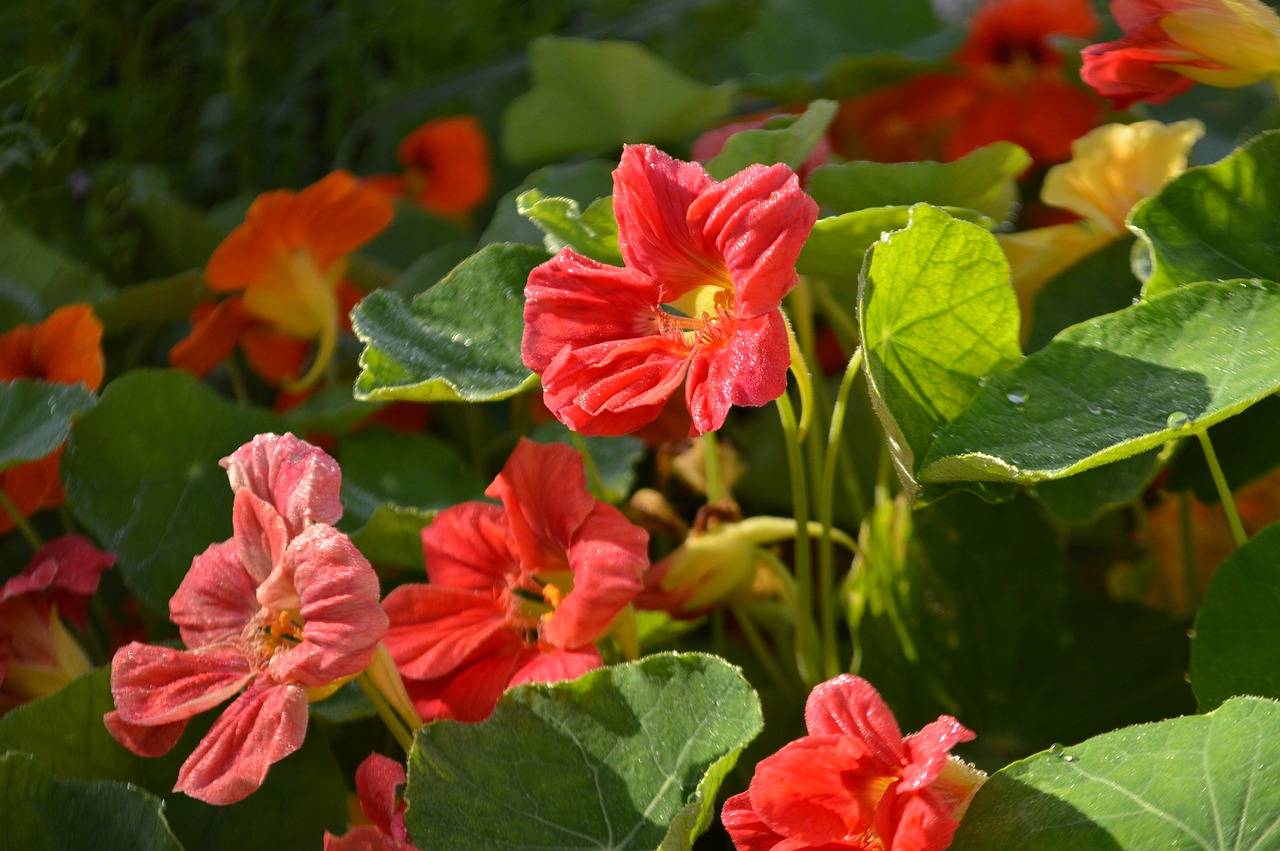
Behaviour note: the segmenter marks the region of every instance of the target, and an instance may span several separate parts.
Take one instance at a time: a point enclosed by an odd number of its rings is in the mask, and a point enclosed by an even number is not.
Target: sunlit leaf
[[[613,213],[612,196],[606,196],[591,203],[584,212],[576,200],[569,198],[544,196],[540,190],[532,189],[521,194],[517,199],[517,210],[545,232],[544,245],[549,253],[555,253],[568,246],[579,253],[603,263],[619,266],[624,265],[617,241],[617,223]]]
[[[836,113],[838,105],[834,101],[818,99],[812,102],[801,116],[777,116],[764,128],[747,130],[736,133],[727,140],[721,152],[706,164],[707,171],[715,179],[724,180],[752,164],[772,165],[780,162],[798,171],[822,139]]]

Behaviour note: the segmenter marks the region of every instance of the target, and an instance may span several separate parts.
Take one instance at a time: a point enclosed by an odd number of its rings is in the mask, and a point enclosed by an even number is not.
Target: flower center
[[[686,346],[692,347],[697,344],[714,344],[728,338],[732,331],[734,296],[732,285],[717,282],[698,286],[686,292],[672,302],[662,305],[658,316],[659,334],[680,334]]]
[[[304,623],[299,610],[278,610],[263,608],[249,623],[242,634],[245,648],[253,663],[260,668],[264,668],[277,653],[286,651],[302,642]]]

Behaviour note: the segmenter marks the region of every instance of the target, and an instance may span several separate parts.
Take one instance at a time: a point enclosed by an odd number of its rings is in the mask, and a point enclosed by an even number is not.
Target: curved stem
[[[835,626],[838,597],[835,580],[833,547],[831,534],[834,511],[834,490],[843,429],[850,389],[861,365],[862,351],[859,346],[850,359],[839,387],[832,413],[825,456],[823,460],[821,484],[818,493],[818,520],[821,526],[821,537],[819,553],[819,584],[821,588],[820,613],[821,639],[825,676],[830,679],[841,672]]]
[[[788,395],[784,392],[776,401],[784,436],[784,440],[790,473],[794,516],[797,524],[795,542],[795,560],[794,569],[797,581],[796,620],[798,666],[803,680],[810,685],[820,682],[821,656],[813,613],[814,596],[811,548],[808,525],[809,499],[795,413]]]

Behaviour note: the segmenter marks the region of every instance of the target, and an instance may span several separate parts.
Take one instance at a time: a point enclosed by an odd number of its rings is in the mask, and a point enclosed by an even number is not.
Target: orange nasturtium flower
[[[103,327],[87,304],[73,304],[57,310],[42,322],[34,325],[20,325],[0,336],[0,382],[24,378],[67,384],[83,383],[92,392],[100,387],[104,374],[104,363],[101,345]],[[38,511],[60,505],[66,496],[58,474],[60,448],[47,456],[0,471],[0,488],[18,513],[25,517]],[[10,531],[16,524],[8,512],[0,512],[0,532]]]
[[[462,115],[428,121],[404,138],[398,147],[398,159],[405,169],[404,175],[376,175],[366,179],[371,185],[393,196],[406,196],[428,210],[447,216],[463,215],[482,203],[492,186],[492,172],[487,138],[479,121],[473,116]]]
[[[213,292],[233,294],[219,302],[202,304],[192,315],[193,331],[169,352],[172,364],[202,376],[222,361],[240,344],[253,367],[266,381],[295,389],[311,385],[324,371],[332,357],[348,311],[358,297],[344,278],[348,265],[347,256],[383,230],[393,218],[393,207],[384,194],[367,186],[345,171],[336,171],[299,192],[280,190],[261,194],[249,208],[245,221],[216,248],[205,269],[206,283]],[[308,372],[299,379],[313,340],[318,344]]]

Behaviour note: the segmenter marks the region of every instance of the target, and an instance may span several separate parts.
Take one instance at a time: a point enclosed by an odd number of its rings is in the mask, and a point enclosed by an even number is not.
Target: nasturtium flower
[[[852,851],[939,851],[948,847],[961,818],[986,775],[950,755],[952,747],[975,736],[951,716],[944,716],[904,738],[888,706],[869,682],[853,675],[842,675],[815,687],[807,700],[805,717],[808,734],[758,763],[748,790],[726,801],[721,818],[738,851],[845,849]]]
[[[325,833],[324,851],[416,851],[409,838],[404,816],[406,805],[398,789],[406,784],[406,773],[403,764],[381,754],[373,753],[356,768],[355,779],[359,804],[364,815],[370,823],[355,826],[341,837]]]
[[[42,322],[32,325],[18,325],[0,336],[0,382],[26,378],[64,384],[82,384],[94,392],[100,387],[104,374],[104,361],[101,343],[103,328],[89,306],[84,304],[73,304],[57,309]],[[58,475],[61,448],[45,457],[13,466],[0,472],[0,489],[22,517],[63,504],[65,491]],[[13,529],[16,521],[5,511],[0,511],[0,533]]]
[[[552,682],[574,678],[603,664],[594,642],[605,634],[642,589],[641,575],[647,566],[647,532],[629,522],[617,509],[590,496],[580,456],[567,445],[540,445],[523,439],[486,493],[502,506],[472,501],[443,510],[422,533],[428,584],[403,584],[392,591],[383,603],[391,623],[385,641],[423,718],[452,717],[471,722],[488,716],[507,687],[529,682]]]
[[[280,190],[261,194],[249,208],[245,220],[215,250],[205,269],[206,284],[213,292],[231,294],[220,302],[203,304],[192,314],[192,332],[169,353],[172,364],[201,376],[228,357],[239,343],[256,371],[269,382],[302,387],[312,384],[329,364],[354,297],[345,277],[349,254],[381,232],[393,218],[393,205],[382,193],[361,183],[347,172],[336,171],[299,192]],[[317,344],[309,371],[299,378],[313,341]]]
[[[1158,192],[1166,182],[1185,170],[1189,152],[1205,130],[1200,120],[1188,119],[1168,125],[1152,120],[1126,124],[1109,124],[1095,129],[1072,143],[1072,161],[1049,168],[1040,192],[1042,203],[1081,216],[1080,220],[997,236],[1010,261],[1013,283],[1026,318],[1034,295],[1048,280],[1127,233],[1125,221],[1135,203]]]
[[[116,557],[98,549],[87,539],[74,535],[67,535],[45,543],[23,571],[0,586],[0,713],[25,701],[49,695],[92,668],[87,656],[62,622],[67,619],[81,629],[86,626],[88,601],[96,591],[102,573],[114,564]]]
[[[116,707],[105,719],[108,729],[124,746],[143,756],[161,755],[173,747],[190,717],[234,698],[180,769],[175,789],[211,804],[228,804],[242,799],[260,787],[270,766],[301,746],[307,725],[309,698],[322,698],[367,667],[388,622],[380,607],[378,580],[371,566],[345,535],[329,525],[339,518],[340,471],[331,457],[291,435],[260,435],[224,460],[234,493],[232,540],[214,544],[196,558],[169,605],[187,651],[133,642],[116,652],[110,680]]]
[[[398,148],[398,158],[405,171],[403,175],[377,175],[367,178],[368,184],[390,195],[409,198],[428,210],[447,216],[463,215],[484,201],[492,185],[492,171],[487,137],[478,119],[467,114],[428,121],[403,138]]]
[[[1280,74],[1280,14],[1259,0],[1112,0],[1111,12],[1125,34],[1118,40],[1084,48],[1081,78],[1120,109],[1137,102],[1161,104],[1191,88],[1197,82],[1220,87],[1246,86]]]
[[[658,417],[666,401],[683,387],[694,434],[718,430],[732,405],[763,405],[784,392],[790,359],[788,328],[779,303],[797,282],[795,262],[817,216],[817,204],[801,190],[796,176],[786,165],[754,165],[722,182],[714,181],[699,164],[677,161],[650,145],[627,145],[614,175],[614,207],[624,268],[599,263],[567,248],[531,272],[526,289],[523,363],[541,376],[546,405],[566,426],[586,435],[626,435]]]

